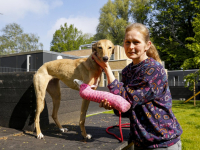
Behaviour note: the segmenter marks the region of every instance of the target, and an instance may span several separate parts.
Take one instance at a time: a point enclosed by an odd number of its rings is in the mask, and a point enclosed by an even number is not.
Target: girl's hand
[[[94,51],[92,54],[92,56],[95,61],[104,71],[107,77],[108,83],[108,84],[112,83],[115,79],[115,76],[113,74],[108,62],[104,62],[101,58],[98,57],[98,53],[97,55]]]
[[[109,66],[108,62],[105,62],[99,58],[97,52],[93,52],[92,55],[93,58],[98,65],[103,69],[104,69]]]
[[[104,108],[109,110],[113,109],[113,108],[107,100],[105,100],[107,99],[103,100],[99,103],[99,107],[104,107]]]

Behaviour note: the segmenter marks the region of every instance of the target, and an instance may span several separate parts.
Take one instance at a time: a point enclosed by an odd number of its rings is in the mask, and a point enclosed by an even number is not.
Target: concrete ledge
[[[0,109],[0,126],[22,130],[34,131],[34,121],[36,106],[36,98],[33,83],[32,83],[34,72],[22,72],[20,73],[0,73],[0,104],[1,102]],[[75,90],[68,88],[65,84],[60,81],[61,89],[61,102],[60,107],[58,113],[58,118],[61,124],[68,122],[78,122],[80,115],[80,111],[82,102],[82,98],[79,96],[79,92]],[[40,116],[40,122],[41,128],[46,128],[50,124],[55,123],[51,117],[53,108],[52,100],[49,94],[46,92],[45,103],[45,107],[43,111]],[[91,114],[99,112],[105,111],[105,109],[99,108],[97,103],[91,102],[87,114]],[[98,90],[108,91],[108,88],[98,88]]]

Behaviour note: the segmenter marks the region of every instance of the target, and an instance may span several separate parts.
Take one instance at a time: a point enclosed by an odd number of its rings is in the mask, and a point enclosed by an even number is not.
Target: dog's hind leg
[[[86,139],[91,139],[92,137],[92,135],[86,133],[85,126],[85,122],[87,110],[90,102],[91,101],[83,99],[82,102],[81,111],[79,124],[81,131],[82,136]]]
[[[36,95],[36,105],[37,103],[36,109],[35,120],[35,124],[37,136],[37,138],[41,139],[44,138],[43,134],[41,133],[40,124],[40,115],[44,108],[45,103],[44,98],[45,98],[46,90],[49,80],[52,78],[51,76],[38,73],[37,72],[34,76],[34,77],[33,81]]]
[[[63,128],[60,124],[58,120],[58,119],[57,115],[60,104],[61,96],[60,88],[59,79],[54,79],[50,81],[47,87],[47,91],[50,95],[52,97],[53,103],[53,108],[52,117],[56,124],[59,128],[61,132],[65,132],[69,130],[67,128]]]

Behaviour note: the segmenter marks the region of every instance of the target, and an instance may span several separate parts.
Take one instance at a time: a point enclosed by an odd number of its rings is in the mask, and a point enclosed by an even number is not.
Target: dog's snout
[[[106,56],[104,56],[103,59],[104,62],[107,62],[108,61],[108,57]]]

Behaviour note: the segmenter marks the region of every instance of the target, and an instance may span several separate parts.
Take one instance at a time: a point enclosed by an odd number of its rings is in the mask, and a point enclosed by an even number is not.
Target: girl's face
[[[149,48],[150,48],[151,44],[151,42],[149,41],[146,43],[142,34],[135,29],[134,29],[130,31],[129,31],[125,34],[124,45],[125,52],[128,58],[132,59],[134,64],[138,64],[139,63],[149,57],[147,55],[146,53]]]

